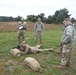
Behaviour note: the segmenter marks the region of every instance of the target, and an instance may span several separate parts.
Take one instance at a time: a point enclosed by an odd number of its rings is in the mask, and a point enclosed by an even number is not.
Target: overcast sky
[[[69,10],[69,14],[72,14],[71,18],[72,17],[74,17],[76,20],[76,0],[0,0],[0,16],[8,16],[17,17],[18,15],[24,17],[25,19],[27,15],[34,15],[32,14],[37,15],[41,13],[44,13],[46,18],[48,16],[50,15],[53,15],[54,14],[56,10],[61,10],[59,9],[67,8]]]

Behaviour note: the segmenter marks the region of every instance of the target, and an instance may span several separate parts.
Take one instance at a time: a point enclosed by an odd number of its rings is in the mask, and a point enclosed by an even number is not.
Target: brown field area
[[[0,22],[0,31],[17,31],[18,29],[17,28],[18,22]],[[60,27],[58,28],[62,27],[61,23],[60,25],[54,24],[44,24],[44,26],[45,30],[57,28]],[[28,26],[27,30],[34,30],[34,24],[36,23],[28,22],[27,21]]]

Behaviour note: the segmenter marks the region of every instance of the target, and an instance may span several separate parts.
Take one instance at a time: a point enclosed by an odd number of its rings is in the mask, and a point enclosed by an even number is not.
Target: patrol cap
[[[63,22],[64,24],[66,21],[70,21],[71,23],[71,19],[69,18],[65,18]]]
[[[23,16],[22,18],[21,16],[21,20],[24,20]]]
[[[26,42],[24,40],[21,45],[22,46],[26,46]]]
[[[38,18],[38,20],[41,20],[41,18]]]

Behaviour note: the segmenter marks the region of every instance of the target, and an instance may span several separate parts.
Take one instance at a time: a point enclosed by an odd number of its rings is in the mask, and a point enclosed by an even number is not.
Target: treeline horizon
[[[44,13],[41,13],[37,15],[27,15],[27,18],[24,20],[27,22],[36,22],[39,17],[41,18],[42,22],[44,22],[48,24],[54,23],[61,24],[62,24],[64,19],[70,17],[72,15],[70,14],[69,13],[68,9],[64,8],[63,9],[57,10],[55,11],[54,15],[50,15],[46,18]],[[0,22],[9,22],[20,21],[22,16],[18,16],[14,18],[15,17],[9,16],[11,17],[5,16],[0,16]],[[76,18],[75,20],[72,16],[71,21],[74,23],[76,23]]]

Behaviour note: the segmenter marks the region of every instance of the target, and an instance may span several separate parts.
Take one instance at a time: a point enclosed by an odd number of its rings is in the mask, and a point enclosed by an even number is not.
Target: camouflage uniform
[[[42,33],[44,29],[44,24],[42,22],[38,23],[40,22],[36,22],[34,26],[34,29],[36,33],[36,43],[38,40],[38,36],[40,40],[40,43],[42,43]]]
[[[62,56],[61,65],[64,66],[68,66],[70,63],[71,52],[74,44],[75,38],[75,30],[73,25],[71,24],[70,24],[65,27],[62,39],[61,43],[63,47],[62,48]]]
[[[53,49],[49,48],[51,49],[38,49],[42,46],[41,45],[37,45],[34,47],[32,47],[25,43],[26,42],[24,41],[23,41],[21,46],[22,46],[21,49],[23,52],[23,54],[34,53],[36,53],[44,51],[51,51]],[[26,44],[24,45],[26,46],[23,46],[23,44]]]
[[[27,44],[26,43],[26,47],[24,47],[21,49],[23,52],[23,54],[33,53],[37,53],[43,51],[45,51],[40,49],[39,50],[40,45],[38,45],[34,47],[32,47]]]
[[[25,33],[26,28],[27,30],[27,26],[26,22],[21,23],[23,22],[19,22],[18,27],[18,41],[20,44],[20,38],[22,35],[22,41],[24,41]]]

